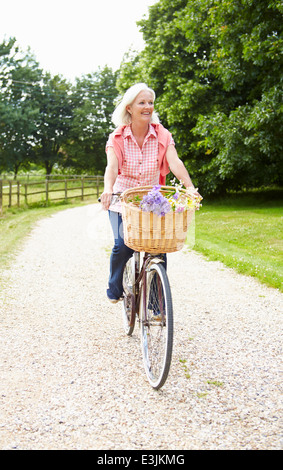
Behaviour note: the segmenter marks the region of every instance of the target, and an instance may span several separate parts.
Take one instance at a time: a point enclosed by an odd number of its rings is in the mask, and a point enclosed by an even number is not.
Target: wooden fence
[[[56,176],[50,175],[41,180],[24,182],[20,180],[0,179],[0,216],[2,216],[5,207],[19,206],[24,202],[26,205],[38,202],[49,202],[79,198],[83,201],[85,197],[94,196],[98,198],[103,186],[103,176],[98,175],[92,176],[72,176],[60,177]]]

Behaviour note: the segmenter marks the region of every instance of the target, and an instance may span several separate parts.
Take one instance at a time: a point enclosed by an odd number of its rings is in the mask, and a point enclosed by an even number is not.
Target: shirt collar
[[[126,125],[123,132],[123,138],[129,138],[129,137],[133,138],[132,130],[130,125]],[[156,139],[157,137],[157,135],[154,127],[150,124],[148,133],[147,134],[145,138],[145,139],[149,138],[150,135],[153,135]]]

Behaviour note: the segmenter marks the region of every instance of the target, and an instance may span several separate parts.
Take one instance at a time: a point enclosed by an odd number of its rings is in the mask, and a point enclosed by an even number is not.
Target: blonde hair
[[[132,104],[138,95],[142,91],[146,91],[150,92],[153,96],[153,100],[155,100],[155,92],[144,83],[137,83],[128,89],[125,93],[122,99],[114,111],[112,115],[112,121],[114,125],[118,127],[122,125],[129,125],[131,122],[131,114],[127,111],[126,107]],[[154,123],[159,123],[159,119],[157,113],[153,111],[151,122]]]

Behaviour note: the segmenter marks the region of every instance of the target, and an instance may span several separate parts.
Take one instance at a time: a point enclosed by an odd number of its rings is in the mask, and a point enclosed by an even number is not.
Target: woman
[[[124,266],[134,251],[124,244],[122,225],[121,208],[119,204],[111,204],[112,194],[134,187],[148,185],[165,184],[166,175],[171,171],[178,179],[182,181],[186,188],[195,188],[183,163],[178,157],[172,136],[160,123],[154,108],[155,93],[143,83],[139,83],[128,89],[122,100],[113,113],[112,120],[117,127],[115,131],[110,135],[106,146],[107,158],[107,165],[104,177],[104,191],[100,198],[104,209],[109,211],[109,216],[113,231],[115,241],[110,260],[110,268],[109,285],[107,291],[107,297],[112,303],[116,303],[121,297],[123,293],[122,280]]]

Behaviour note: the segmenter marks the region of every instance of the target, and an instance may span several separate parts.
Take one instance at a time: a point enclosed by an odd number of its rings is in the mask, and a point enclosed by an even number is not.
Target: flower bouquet
[[[197,196],[189,189],[186,190],[182,189],[182,181],[177,185],[173,185],[176,187],[164,187],[162,192],[162,185],[156,185],[145,195],[140,203],[141,210],[148,212],[152,212],[160,216],[164,216],[171,211],[182,212],[191,209],[198,210],[201,206],[200,202],[203,198],[201,196]],[[175,179],[171,183],[175,184]]]
[[[186,239],[188,228],[190,224],[195,210],[199,209],[200,205],[201,197],[196,195],[191,191],[182,188],[181,181],[179,185],[171,186],[160,186],[160,185],[140,187],[127,190],[121,195],[122,205],[122,213],[124,225],[124,240],[125,244],[136,251],[144,251],[152,253],[161,253],[177,251],[183,248]]]

